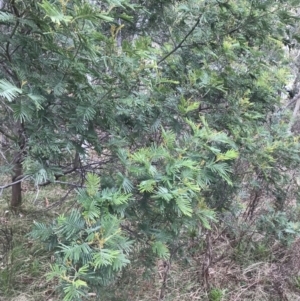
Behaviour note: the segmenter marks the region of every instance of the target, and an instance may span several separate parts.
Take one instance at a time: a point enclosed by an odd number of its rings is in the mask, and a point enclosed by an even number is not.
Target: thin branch
[[[20,182],[21,182],[30,177],[28,174],[27,176],[23,176],[21,179],[17,179],[17,180],[11,183],[7,184],[3,186],[0,186],[0,190],[3,190],[12,186]]]
[[[55,181],[51,183],[56,184],[61,184],[77,187],[78,189],[78,187],[82,188],[86,188],[86,186],[79,184],[72,183],[68,182],[60,181]]]
[[[14,74],[10,71],[12,70],[10,70],[4,65],[2,65],[3,68],[8,74],[11,78],[14,78]],[[6,59],[7,61],[7,58]]]
[[[9,62],[11,62],[11,54],[9,52],[10,41],[9,40],[6,44],[6,55]],[[17,21],[15,25],[11,34],[10,33],[10,38],[11,40],[14,35],[19,25],[19,21]]]
[[[58,201],[50,205],[43,210],[43,211],[47,211],[57,206],[58,205],[59,205],[64,201],[66,200],[68,196],[74,188],[70,188],[64,196]]]
[[[167,23],[165,18],[164,7],[162,4],[162,2],[160,2],[160,4],[162,12],[162,18],[164,22],[166,27],[167,27],[170,38],[174,46],[175,47],[176,47],[176,43],[172,36],[172,34],[170,28]]]
[[[8,165],[9,163],[6,157],[2,151],[3,150],[0,150],[0,154],[3,158],[4,162],[5,161]]]
[[[11,57],[21,46],[22,45],[18,45],[10,54]]]
[[[170,52],[166,55],[157,63],[158,65],[164,61],[171,55],[175,52],[180,48],[186,46],[182,46],[183,44],[186,40],[193,32],[196,28],[200,22],[201,18],[202,15],[200,15],[197,20],[195,24],[191,29],[186,35],[180,43]],[[231,30],[221,35],[222,36],[230,35],[239,30],[242,26],[247,25],[247,22],[250,16],[251,15],[253,2],[252,1],[249,15],[247,18],[245,22],[241,22],[240,24]],[[200,43],[196,43],[190,44],[193,45],[204,45],[207,43],[202,43],[204,42]],[[269,13],[266,13],[260,16],[257,16],[256,20],[258,18],[268,14]],[[190,45],[187,45],[188,48]],[[275,12],[277,10],[276,8]]]
[[[39,195],[40,190],[38,184],[37,187],[37,192],[34,200],[33,203],[35,205],[38,197]]]
[[[11,2],[13,10],[16,16],[19,18],[20,16],[19,12],[15,4],[15,0],[12,0]]]
[[[164,61],[175,52],[179,49],[186,40],[193,32],[196,28],[200,22],[202,15],[200,15],[194,25],[190,30],[179,44],[170,52],[166,55],[157,63],[158,65]]]
[[[55,180],[54,182],[49,180],[43,183],[39,184],[39,186],[46,186],[53,183],[58,179],[63,176],[71,173],[77,170],[78,168],[75,167],[74,169],[74,167],[66,171],[61,174],[57,175],[55,175]]]

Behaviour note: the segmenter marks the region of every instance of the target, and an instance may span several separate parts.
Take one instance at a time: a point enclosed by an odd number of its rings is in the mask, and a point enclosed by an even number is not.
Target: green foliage
[[[1,13],[1,22],[7,26],[6,30],[0,32],[0,39],[5,47],[0,52],[2,66],[0,70],[0,96],[4,102],[0,109],[0,131],[14,149],[5,160],[8,166],[15,164],[12,153],[17,152],[23,167],[23,173],[32,176],[36,183],[51,181],[78,168],[78,155],[84,155],[85,150],[82,146],[83,140],[100,152],[103,147],[97,138],[96,130],[116,132],[124,126],[118,118],[122,111],[116,104],[106,100],[115,98],[126,99],[133,87],[139,81],[140,75],[132,72],[139,63],[139,58],[127,59],[125,55],[120,55],[109,29],[111,22],[115,22],[118,9],[122,9],[123,14],[134,9],[134,5],[123,1],[108,3],[101,8],[86,1],[44,1],[38,3],[30,0],[25,8],[21,2],[11,5],[5,2],[6,12]],[[132,74],[132,84],[120,84],[128,73]]]
[[[55,182],[62,176],[77,172],[86,180],[85,188],[78,189],[78,203],[70,212],[61,214],[50,226],[36,221],[32,236],[45,242],[47,247],[57,257],[50,276],[58,279],[65,300],[82,300],[88,291],[101,291],[127,264],[131,245],[142,254],[145,261],[151,262],[157,257],[169,260],[185,242],[187,234],[203,228],[211,229],[211,225],[228,212],[236,212],[242,209],[245,199],[239,195],[261,195],[248,203],[246,215],[251,219],[264,192],[275,205],[274,214],[263,216],[258,229],[288,243],[298,233],[296,221],[291,223],[283,211],[291,177],[289,171],[299,167],[299,141],[288,132],[288,114],[283,113],[280,94],[290,76],[283,48],[286,31],[296,20],[292,13],[295,3],[291,1],[252,1],[238,0],[226,2],[214,1],[105,1],[101,4],[82,0],[32,1],[5,3],[5,12],[0,13],[0,23],[7,29],[0,32],[0,39],[4,47],[0,48],[1,65],[0,72],[0,132],[8,142],[8,146],[3,152],[6,174],[18,179],[25,175],[34,180],[36,185]],[[211,292],[210,300],[221,300],[220,291],[216,289]]]
[[[12,102],[14,98],[18,96],[18,95],[22,93],[22,90],[11,84],[9,81],[5,80],[1,80],[0,83],[0,96],[7,99],[10,102]]]
[[[291,281],[293,282],[294,282],[294,283],[298,290],[299,288],[300,290],[300,277],[299,276],[297,277],[293,277],[295,278]]]
[[[130,154],[124,150],[118,152],[122,157],[126,178],[121,173],[116,174],[115,187],[100,187],[100,177],[92,174],[87,174],[86,188],[79,190],[78,199],[81,209],[74,209],[67,215],[63,214],[58,217],[52,226],[36,223],[32,233],[33,238],[45,241],[49,250],[56,250],[58,263],[54,266],[52,276],[60,279],[65,293],[65,300],[78,300],[88,287],[93,289],[100,288],[98,283],[106,284],[113,279],[113,274],[123,268],[128,262],[124,254],[130,250],[130,245],[120,229],[121,216],[126,216],[127,221],[139,228],[139,235],[134,237],[139,244],[144,243],[145,251],[164,259],[169,258],[171,249],[179,242],[174,238],[185,229],[193,228],[202,224],[204,228],[210,228],[210,222],[215,221],[214,212],[206,207],[202,200],[204,192],[207,188],[207,175],[229,179],[229,169],[225,162],[220,165],[219,161],[225,161],[229,160],[227,155],[216,148],[217,144],[232,146],[231,141],[225,135],[210,130],[207,124],[202,129],[189,120],[192,132],[184,137],[176,137],[175,133],[168,133],[162,129],[163,140],[161,144],[142,148]],[[216,152],[220,155],[218,160],[213,161]],[[205,160],[209,157],[213,158],[205,165]],[[88,266],[79,273],[78,268]],[[213,167],[218,164],[218,168]]]
[[[290,216],[285,212],[274,212],[274,210],[270,210],[268,213],[261,216],[258,222],[257,226],[258,230],[264,232],[265,236],[269,238],[273,237],[278,240],[282,243],[289,246],[300,234],[300,224],[298,221],[298,216],[291,216],[294,214],[289,214]]]
[[[94,290],[101,291],[101,285],[108,284],[121,269],[126,266],[129,262],[126,256],[130,250],[131,246],[131,242],[126,238],[121,229],[121,219],[109,213],[108,206],[117,206],[125,202],[122,194],[117,191],[112,192],[109,199],[105,190],[98,193],[100,180],[96,175],[88,174],[87,179],[87,190],[80,190],[79,197],[80,209],[74,209],[67,215],[60,215],[51,225],[47,226],[45,224],[36,222],[31,233],[33,238],[41,240],[46,243],[46,247],[50,250],[55,251],[55,263],[51,266],[52,271],[49,275],[49,279],[56,278],[59,280],[61,289],[63,290],[64,300],[81,300],[88,290]]]
[[[222,300],[224,296],[224,292],[221,290],[217,288],[214,288],[210,290],[208,295],[209,301],[220,301]]]

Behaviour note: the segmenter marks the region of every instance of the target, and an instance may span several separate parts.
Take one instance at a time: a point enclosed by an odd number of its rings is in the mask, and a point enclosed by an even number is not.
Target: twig
[[[0,150],[0,155],[2,156],[4,161],[8,164],[9,164],[8,160],[6,158],[3,152]]]
[[[238,293],[233,301],[235,301],[239,300],[239,297],[246,291],[250,288],[260,283],[260,280],[259,280],[257,281],[256,281],[249,285],[243,289],[240,289],[240,293]]]
[[[172,51],[167,54],[157,63],[158,65],[164,61],[175,52],[179,49],[186,40],[193,32],[196,28],[200,22],[202,15],[200,15],[197,20],[193,27],[190,30],[182,40]]]
[[[163,274],[163,279],[161,287],[159,294],[159,300],[162,300],[164,298],[166,286],[167,279],[169,270],[170,270],[170,263],[169,263],[166,261],[164,261],[163,264],[164,269]]]
[[[44,211],[48,211],[48,210],[53,208],[57,206],[58,205],[59,205],[64,201],[65,201],[68,196],[74,188],[70,188],[64,196],[58,201],[50,205],[44,209]]]
[[[86,186],[79,184],[72,183],[68,182],[60,181],[55,181],[51,183],[56,184],[62,184],[76,187],[85,188],[86,188]]]
[[[21,182],[26,179],[30,177],[29,175],[23,177],[22,178],[15,181],[11,183],[7,184],[3,186],[0,186],[1,191],[18,183]]]
[[[206,236],[206,248],[205,257],[203,261],[202,267],[202,271],[203,283],[206,289],[209,289],[210,285],[209,280],[209,270],[211,265],[212,257],[212,253],[211,234],[211,230],[208,230]]]
[[[33,203],[35,206],[39,193],[39,185],[37,185],[37,192],[34,200]]]
[[[58,179],[63,176],[68,174],[72,173],[78,169],[79,168],[73,167],[71,168],[68,170],[67,170],[61,174],[57,175],[55,175],[55,178]],[[53,183],[54,182],[49,180],[47,181],[38,185],[42,186],[46,186]],[[56,182],[56,181],[57,180],[53,181]]]

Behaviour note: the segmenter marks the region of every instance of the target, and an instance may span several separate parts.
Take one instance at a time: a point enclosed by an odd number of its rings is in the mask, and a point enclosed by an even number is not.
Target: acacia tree
[[[1,28],[0,131],[3,136],[1,148],[3,173],[11,175],[13,183],[1,187],[12,186],[12,208],[21,205],[21,181],[28,177],[32,178],[39,184],[54,182],[61,176],[73,172],[89,170],[101,176],[88,174],[85,190],[79,190],[79,208],[59,217],[51,226],[37,223],[33,235],[43,240],[58,256],[51,275],[59,278],[67,300],[78,300],[90,289],[100,290],[99,282],[106,285],[128,262],[127,256],[130,250],[128,239],[134,240],[151,259],[154,253],[163,258],[170,258],[184,243],[186,233],[195,233],[198,228],[209,228],[217,210],[236,210],[237,196],[247,181],[255,196],[249,207],[249,216],[254,209],[262,189],[267,188],[277,201],[279,211],[283,208],[285,196],[284,183],[288,180],[286,171],[297,167],[299,162],[299,143],[287,134],[288,124],[280,110],[281,100],[278,93],[284,89],[288,72],[283,63],[284,54],[282,50],[287,25],[292,26],[295,19],[291,9],[299,1],[250,1],[238,0],[229,2],[213,1],[80,1],[1,1]],[[93,146],[99,159],[94,166],[82,160],[85,144]],[[109,158],[108,162],[103,162],[104,149]]]
[[[21,206],[21,182],[28,177],[33,178],[37,184],[53,182],[61,176],[76,171],[81,166],[80,155],[84,153],[83,144],[91,145],[100,154],[108,140],[107,135],[108,131],[119,132],[126,121],[122,119],[122,102],[135,90],[139,94],[138,87],[143,72],[137,73],[140,58],[144,54],[120,55],[116,40],[116,33],[121,27],[115,20],[122,19],[124,23],[131,19],[125,12],[134,10],[134,5],[123,1],[115,3],[109,2],[92,4],[87,1],[58,1],[51,3],[47,1],[3,1],[0,14],[1,30],[1,39],[0,94],[1,98],[0,127],[1,136],[2,172],[11,175],[12,183],[2,186],[2,189],[12,186],[11,206],[15,208]]]
[[[278,206],[283,208],[283,200],[287,199],[283,186],[294,180],[287,175],[286,170],[294,170],[299,163],[298,153],[299,145],[288,132],[280,95],[284,95],[285,86],[290,74],[283,49],[286,42],[286,31],[294,25],[298,15],[292,8],[297,2],[267,1],[235,1],[231,3],[217,1],[196,3],[191,1],[170,7],[161,18],[162,27],[169,28],[169,40],[163,44],[166,48],[165,55],[159,61],[164,77],[178,81],[179,94],[173,94],[170,102],[177,103],[182,99],[198,107],[198,111],[192,111],[188,114],[197,120],[201,114],[206,117],[210,126],[217,130],[225,130],[235,143],[240,153],[239,161],[232,162],[234,187],[230,187],[220,179],[212,181],[212,190],[205,198],[216,209],[229,209],[236,194],[243,190],[269,193],[278,202]],[[246,177],[250,184],[247,188],[242,184]]]
[[[287,135],[288,123],[280,110],[281,103],[280,92],[284,90],[289,73],[284,63],[283,44],[287,25],[292,26],[295,19],[291,9],[298,1],[249,1],[237,0],[232,2],[210,1],[165,1],[155,3],[151,1],[110,1],[92,6],[94,10],[104,9],[111,14],[100,17],[106,20],[102,27],[91,18],[81,27],[73,29],[76,9],[71,1],[60,12],[56,6],[45,1],[41,4],[55,30],[79,33],[82,27],[86,30],[73,51],[74,63],[67,67],[62,94],[55,94],[50,107],[55,109],[49,119],[56,122],[49,124],[49,131],[59,124],[55,143],[68,141],[77,153],[84,138],[91,142],[101,154],[101,148],[109,148],[113,161],[106,165],[110,172],[101,171],[101,177],[88,175],[87,190],[80,191],[79,200],[81,207],[69,215],[63,215],[51,226],[37,223],[33,235],[45,241],[52,250],[57,250],[57,264],[53,268],[52,275],[60,279],[68,300],[78,299],[89,289],[100,289],[99,280],[103,285],[128,262],[125,255],[130,251],[124,233],[142,245],[144,250],[153,252],[164,258],[171,256],[184,241],[184,233],[194,233],[197,227],[209,227],[209,222],[215,218],[213,209],[235,211],[239,200],[239,193],[245,189],[254,193],[247,214],[251,215],[259,199],[258,194],[266,188],[278,204],[277,210],[283,210],[285,194],[283,187],[289,180],[286,171],[298,167],[299,144],[291,135]],[[102,132],[109,133],[113,139],[106,144],[99,145],[98,140]],[[67,56],[73,38],[69,38],[63,53]],[[55,50],[46,61],[58,60]],[[144,5],[145,10],[134,8],[133,3]],[[107,227],[108,219],[113,226],[113,234]],[[121,20],[129,20],[124,28]],[[63,39],[59,39],[56,47],[60,47]],[[46,175],[52,175],[50,166]],[[94,26],[101,32],[93,32]],[[57,151],[66,150],[57,146]],[[76,78],[79,69],[80,77]]]
[[[208,5],[205,1],[180,3],[169,1],[162,3],[142,2],[146,10],[134,9],[138,2],[122,1],[91,3],[84,1],[50,3],[46,1],[24,3],[20,1],[3,1],[1,11],[1,38],[4,45],[1,49],[1,89],[2,101],[1,112],[2,153],[4,157],[2,171],[12,174],[12,193],[11,206],[16,207],[21,204],[21,182],[27,174],[35,178],[36,183],[52,182],[60,176],[78,170],[83,142],[92,145],[99,154],[105,146],[105,139],[99,140],[99,132],[106,138],[109,132],[115,136],[115,143],[137,145],[155,137],[151,134],[162,125],[170,126],[176,131],[180,131],[184,124],[178,116],[188,116],[197,121],[198,113],[203,114],[217,130],[227,130],[237,143],[248,141],[249,146],[256,144],[250,138],[255,136],[258,124],[264,125],[265,116],[275,108],[278,97],[277,91],[283,88],[287,74],[284,68],[279,69],[272,62],[281,59],[280,49],[286,24],[293,24],[289,3],[250,1],[238,1],[231,4],[211,1]],[[269,62],[274,79],[270,79],[264,65]]]

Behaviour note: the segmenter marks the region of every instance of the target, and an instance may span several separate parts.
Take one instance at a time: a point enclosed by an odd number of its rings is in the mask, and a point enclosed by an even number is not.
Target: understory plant
[[[101,178],[94,174],[88,174],[86,178],[86,187],[78,190],[77,209],[73,209],[70,213],[61,215],[50,225],[36,222],[31,233],[33,238],[44,241],[48,250],[54,252],[56,260],[49,277],[56,277],[59,281],[65,300],[80,300],[86,293],[91,291],[99,294],[102,288],[113,281],[115,276],[129,263],[128,258],[131,247],[136,249],[135,245],[139,245],[139,252],[145,253],[151,261],[156,258],[161,258],[167,260],[174,255],[181,244],[186,244],[188,239],[181,235],[199,227],[210,228],[210,223],[215,220],[214,211],[208,208],[205,204],[202,197],[203,191],[208,189],[210,181],[219,177],[225,180],[230,184],[230,169],[226,162],[236,158],[239,154],[232,148],[233,144],[225,134],[211,130],[203,119],[201,124],[197,125],[187,120],[190,130],[184,137],[177,137],[174,133],[161,129],[162,140],[160,145],[153,145],[136,151],[131,154],[125,150],[119,150],[120,166],[120,171],[110,177],[115,178],[115,185],[109,184],[101,185]],[[227,145],[228,149],[224,154],[218,149],[218,145]]]

